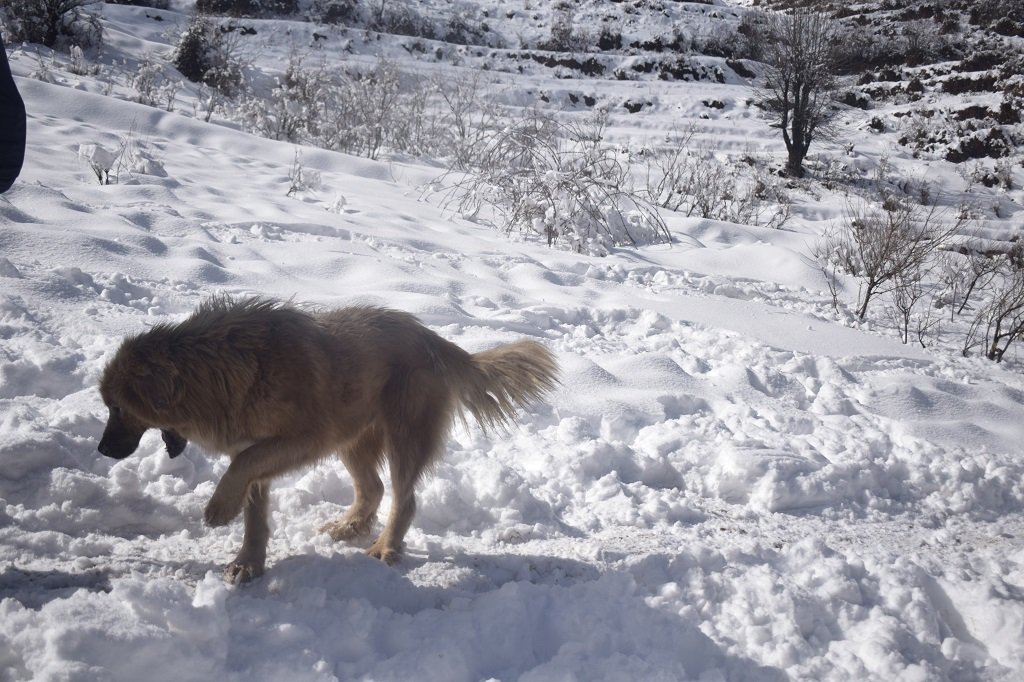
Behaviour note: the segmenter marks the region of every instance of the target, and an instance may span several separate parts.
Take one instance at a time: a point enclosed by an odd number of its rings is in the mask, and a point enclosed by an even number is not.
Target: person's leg
[[[7,58],[6,49],[0,36],[0,193],[7,191],[12,185],[20,173],[23,165],[26,140],[26,110],[13,78]]]

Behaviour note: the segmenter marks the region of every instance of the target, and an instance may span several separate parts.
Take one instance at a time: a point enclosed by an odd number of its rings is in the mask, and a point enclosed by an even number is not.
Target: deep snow
[[[840,209],[833,197],[802,197],[787,230],[770,230],[666,215],[677,243],[588,257],[504,237],[481,225],[456,220],[425,198],[421,187],[437,170],[410,160],[372,161],[303,148],[303,164],[321,175],[320,189],[287,197],[294,145],[255,138],[237,130],[105,96],[96,82],[63,73],[56,84],[31,78],[37,58],[16,48],[11,61],[30,115],[25,174],[0,205],[0,680],[740,680],[1014,680],[1024,674],[1024,377],[1016,360],[1003,364],[902,344],[891,331],[838,318],[806,248]],[[269,572],[252,586],[228,587],[219,574],[241,540],[241,524],[206,529],[201,513],[226,462],[190,447],[172,462],[153,432],[130,459],[114,463],[94,450],[105,419],[96,380],[122,336],[184,315],[211,292],[270,295],[324,306],[367,301],[407,310],[470,351],[528,336],[554,348],[563,367],[562,386],[505,437],[459,427],[434,475],[423,483],[404,561],[392,568],[316,532],[352,501],[352,487],[340,464],[330,461],[275,485]],[[781,144],[745,105],[742,85],[595,82],[586,86],[622,99],[638,88],[660,103],[648,118],[616,120],[621,139],[662,135],[687,116],[724,147],[778,153]],[[139,164],[116,185],[99,186],[84,159],[128,136],[137,143]],[[108,7],[110,45],[128,51],[131,35],[159,42],[139,8]],[[885,155],[911,169],[918,163],[861,132],[856,153],[868,165]],[[728,100],[730,109],[707,120],[699,101],[707,93]],[[948,165],[927,169],[937,181],[957,182]],[[268,37],[262,59],[281,58]]]

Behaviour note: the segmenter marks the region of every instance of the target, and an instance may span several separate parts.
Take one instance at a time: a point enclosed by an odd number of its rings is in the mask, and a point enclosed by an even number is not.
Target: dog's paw
[[[224,577],[225,581],[231,584],[239,585],[247,583],[262,575],[265,571],[263,562],[249,562],[236,560],[227,565],[224,572]]]
[[[320,529],[321,532],[328,534],[333,541],[348,541],[368,535],[373,524],[372,519],[364,521],[358,521],[343,519],[342,520],[326,523]]]
[[[204,517],[206,524],[212,527],[219,527],[227,524],[241,513],[244,500],[244,494],[233,494],[232,489],[223,485],[219,485],[205,508]]]
[[[381,560],[388,565],[393,565],[399,562],[401,558],[401,554],[399,550],[393,547],[386,546],[378,540],[366,550],[366,554],[373,557]]]

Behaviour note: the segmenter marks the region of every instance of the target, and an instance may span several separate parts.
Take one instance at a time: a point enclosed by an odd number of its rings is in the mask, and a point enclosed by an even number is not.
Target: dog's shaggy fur
[[[229,580],[243,582],[263,573],[269,532],[267,513],[270,480],[337,452],[353,478],[356,499],[344,517],[322,528],[335,540],[357,538],[371,531],[384,490],[378,471],[386,460],[391,470],[393,501],[385,528],[367,552],[389,563],[396,561],[415,511],[414,487],[426,468],[442,453],[453,418],[465,410],[486,427],[510,424],[518,408],[538,399],[556,383],[557,365],[551,352],[537,342],[521,341],[472,355],[426,328],[411,314],[373,307],[353,307],[313,314],[286,304],[260,299],[238,301],[218,296],[201,305],[190,317],[178,325],[157,325],[145,333],[126,339],[104,371],[99,389],[110,415],[98,449],[105,455],[121,459],[134,452],[147,428],[160,428],[170,456],[177,456],[191,439],[208,451],[227,453],[232,460],[205,509],[205,521],[212,526],[224,526],[244,510],[245,527],[242,548],[225,573]]]

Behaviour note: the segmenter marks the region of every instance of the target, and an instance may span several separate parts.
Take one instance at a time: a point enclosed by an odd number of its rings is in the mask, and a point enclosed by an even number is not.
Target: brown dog
[[[507,425],[518,408],[540,397],[556,383],[557,365],[551,352],[537,342],[521,341],[472,355],[434,333],[409,314],[375,307],[352,307],[313,315],[288,305],[261,299],[238,301],[219,296],[201,305],[189,318],[177,325],[162,324],[125,340],[105,370],[99,388],[110,415],[98,449],[102,454],[120,459],[134,452],[147,428],[160,428],[169,454],[176,457],[190,439],[209,451],[229,454],[231,462],[204,511],[209,526],[226,525],[244,509],[245,529],[241,551],[225,570],[227,579],[240,583],[263,573],[268,537],[268,490],[271,479],[337,452],[353,478],[356,497],[345,517],[322,528],[335,540],[356,538],[370,532],[385,489],[377,472],[386,459],[391,471],[393,499],[388,522],[367,553],[393,564],[415,513],[415,486],[423,471],[441,454],[454,416],[466,410],[484,426]]]

